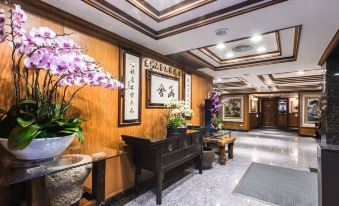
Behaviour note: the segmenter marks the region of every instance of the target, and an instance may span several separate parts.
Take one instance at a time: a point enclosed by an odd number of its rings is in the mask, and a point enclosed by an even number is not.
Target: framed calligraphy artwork
[[[141,59],[140,54],[130,51],[121,48],[121,54],[120,61],[121,59],[120,72],[120,80],[124,83],[125,87],[119,94],[119,126],[137,125],[141,123],[141,87],[142,89],[141,82]]]
[[[191,108],[192,108],[192,75],[185,73],[183,77],[183,84],[184,90],[183,88],[183,93],[185,104]]]
[[[146,107],[149,108],[164,108],[165,104],[171,99],[179,100],[179,78],[170,76],[147,70],[146,73]]]

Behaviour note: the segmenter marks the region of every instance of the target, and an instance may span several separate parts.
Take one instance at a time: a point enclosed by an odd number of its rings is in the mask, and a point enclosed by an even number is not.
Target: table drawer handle
[[[173,151],[173,145],[172,144],[168,144],[168,150],[169,152]]]

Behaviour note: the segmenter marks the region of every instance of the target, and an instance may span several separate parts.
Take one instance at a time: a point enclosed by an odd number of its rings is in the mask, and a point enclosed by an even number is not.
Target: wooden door
[[[262,104],[263,122],[263,126],[276,126],[276,101],[274,100],[263,100]]]

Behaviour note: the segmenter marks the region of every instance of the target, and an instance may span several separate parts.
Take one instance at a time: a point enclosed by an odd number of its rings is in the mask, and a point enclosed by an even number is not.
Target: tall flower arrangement
[[[211,98],[212,100],[212,105],[211,112],[212,116],[211,125],[212,130],[217,131],[221,130],[222,128],[222,119],[219,114],[221,107],[222,109],[222,104],[220,102],[220,93],[216,91],[215,90],[212,94]]]
[[[8,138],[8,147],[14,150],[19,149],[23,149],[28,146],[31,141],[36,138],[48,138],[58,136],[66,136],[72,134],[77,134],[82,143],[84,139],[80,125],[84,120],[80,118],[69,118],[65,117],[66,112],[69,108],[78,91],[87,85],[92,86],[102,86],[109,89],[122,88],[123,84],[113,78],[111,74],[104,71],[101,65],[92,58],[86,55],[83,48],[79,46],[70,38],[70,34],[58,34],[52,30],[46,27],[33,28],[29,31],[24,30],[24,25],[27,20],[27,16],[19,5],[12,5],[9,11],[0,10],[0,42],[9,42],[12,48],[11,63],[12,61],[13,92],[15,101],[12,107],[7,111],[1,109],[0,122],[0,133],[1,137]],[[77,89],[72,91],[70,98],[66,99],[69,87],[76,85]],[[8,18],[5,17],[8,12]]]

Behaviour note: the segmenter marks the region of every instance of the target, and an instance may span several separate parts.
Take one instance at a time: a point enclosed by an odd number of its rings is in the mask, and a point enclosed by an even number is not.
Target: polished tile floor
[[[296,132],[288,132],[276,130],[259,129],[248,132],[235,132],[237,139],[234,150],[234,160],[228,160],[226,165],[219,165],[216,161],[213,165],[213,169],[205,170],[201,176],[196,169],[192,173],[188,172],[186,176],[170,186],[163,191],[163,206],[245,206],[249,205],[253,206],[268,205],[262,202],[232,194],[232,192],[245,172],[252,162],[257,162],[275,165],[302,170],[309,170],[309,168],[316,168],[316,141],[312,138],[302,137],[298,137]],[[129,206],[138,206],[155,205],[155,196],[154,191],[148,191],[125,205]]]

